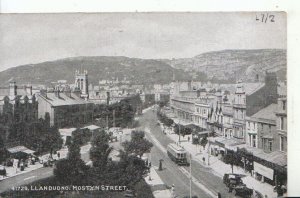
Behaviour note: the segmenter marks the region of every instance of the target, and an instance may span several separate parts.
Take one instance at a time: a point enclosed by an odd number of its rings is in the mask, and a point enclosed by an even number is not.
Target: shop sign
[[[262,165],[256,162],[254,162],[254,171],[264,176],[265,177],[269,178],[269,179],[273,180],[274,170],[265,166]]]

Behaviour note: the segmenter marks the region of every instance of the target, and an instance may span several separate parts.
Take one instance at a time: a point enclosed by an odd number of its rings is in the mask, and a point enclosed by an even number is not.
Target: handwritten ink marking
[[[256,19],[255,20],[259,22],[265,23],[270,22],[275,22],[275,15],[271,14],[269,16],[269,13],[261,13],[260,15],[256,15]]]

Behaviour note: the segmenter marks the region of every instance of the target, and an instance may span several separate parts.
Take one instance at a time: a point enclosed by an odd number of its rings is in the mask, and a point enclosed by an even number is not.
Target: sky
[[[248,12],[221,12],[217,13],[112,13],[42,14],[0,14],[0,71],[20,65],[37,63],[69,57],[84,56],[122,56],[151,59],[172,58],[189,58],[205,52],[229,49],[263,49],[268,48],[286,49],[286,14],[282,12],[267,13],[274,15],[274,22],[261,22],[262,13]]]

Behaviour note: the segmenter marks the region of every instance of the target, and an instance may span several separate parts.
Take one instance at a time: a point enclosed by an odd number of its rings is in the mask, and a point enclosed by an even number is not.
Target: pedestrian
[[[57,151],[57,155],[60,160],[60,153],[61,152]]]

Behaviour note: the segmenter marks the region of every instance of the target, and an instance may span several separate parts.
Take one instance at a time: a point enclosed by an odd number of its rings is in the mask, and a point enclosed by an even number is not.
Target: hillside
[[[78,57],[62,59],[61,60],[45,62],[37,64],[27,65],[11,68],[0,73],[0,84],[8,84],[9,80],[13,78],[18,84],[28,83],[37,84],[49,84],[58,80],[66,80],[71,84],[74,80],[75,70],[88,70],[89,78],[89,82],[95,84],[100,80],[105,79],[111,79],[117,77],[119,80],[126,79],[134,83],[144,84],[151,83],[167,83],[172,81],[174,71],[177,78],[183,80],[191,79],[190,75],[180,69],[173,68],[164,62],[158,60],[140,59],[121,57],[106,57],[100,56],[98,57]]]
[[[243,79],[243,81],[252,82],[256,81],[257,76],[262,82],[266,70],[272,71],[276,72],[280,80],[286,79],[286,50],[268,49],[262,50],[228,50],[204,53],[192,58],[176,59],[169,60],[167,59],[156,60],[152,59],[142,59],[123,57],[109,57],[105,56],[77,57],[63,59],[35,64],[25,65],[16,67],[0,72],[0,85],[7,85],[12,78],[19,84],[31,83],[32,84],[44,84],[48,85],[52,82],[59,80],[66,80],[71,84],[74,80],[74,76],[75,70],[83,69],[88,70],[90,83],[97,84],[99,80],[106,79],[111,79],[117,77],[119,80],[126,79],[134,83],[140,84],[167,83],[171,82],[175,73],[176,80],[183,80],[206,81],[208,79],[214,82],[218,82],[235,83],[237,79]]]
[[[287,65],[286,54],[286,50],[276,49],[260,49],[258,50],[227,50],[204,53],[196,56],[192,58],[174,59],[170,60],[163,60],[168,64],[175,68],[182,69],[186,71],[196,71],[203,72],[211,79],[216,79],[228,81],[233,82],[237,79],[242,79],[245,81],[252,82],[256,80],[258,73],[259,80],[263,80],[265,71],[267,70],[269,71],[276,72],[279,80],[286,80],[286,69]]]

